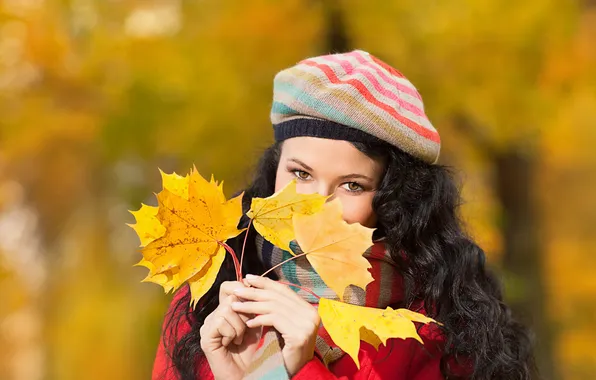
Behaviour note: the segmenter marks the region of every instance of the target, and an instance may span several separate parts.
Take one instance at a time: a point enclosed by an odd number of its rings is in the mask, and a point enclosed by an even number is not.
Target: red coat
[[[434,380],[443,379],[440,370],[441,348],[445,339],[432,324],[419,327],[419,333],[426,344],[422,345],[413,339],[389,339],[386,346],[380,346],[378,352],[369,344],[362,342],[359,354],[360,366],[359,371],[349,355],[345,355],[327,368],[323,364],[316,356],[301,369],[292,379],[297,380],[345,380],[349,379],[360,380]],[[171,360],[166,353],[162,341],[160,341],[153,369],[152,380],[178,380],[173,369]],[[198,379],[212,380],[213,376],[206,360],[202,358],[197,363],[199,374]],[[182,318],[178,327],[177,335],[179,339],[190,330],[189,324]],[[174,298],[172,305],[183,295],[181,290]]]

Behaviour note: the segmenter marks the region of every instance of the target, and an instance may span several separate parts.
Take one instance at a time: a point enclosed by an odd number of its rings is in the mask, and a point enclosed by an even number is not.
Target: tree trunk
[[[519,149],[505,152],[496,152],[493,157],[497,196],[502,208],[502,219],[501,228],[504,244],[503,268],[506,275],[511,281],[513,292],[507,301],[516,317],[532,329],[535,335],[535,355],[541,378],[547,380],[559,379],[553,362],[552,331],[549,325],[548,313],[545,306],[545,291],[543,257],[543,249],[539,236],[539,224],[536,213],[533,186],[536,167],[535,156],[525,155]]]
[[[493,169],[497,199],[502,209],[502,218],[499,226],[503,240],[503,270],[510,285],[509,290],[505,295],[508,304],[511,308],[515,317],[531,329],[534,335],[534,353],[540,377],[545,380],[557,380],[561,378],[553,361],[553,333],[545,304],[546,297],[543,258],[544,251],[539,234],[540,225],[536,211],[536,200],[534,188],[536,168],[536,154],[529,148],[514,147],[504,151],[497,149],[485,132],[487,130],[479,127],[465,115],[460,113],[453,115],[453,125],[470,140],[485,157]]]
[[[327,53],[342,53],[350,50],[350,44],[345,25],[344,18],[341,7],[336,0],[324,0],[323,5],[324,17],[326,24],[325,36],[326,44],[325,48]]]

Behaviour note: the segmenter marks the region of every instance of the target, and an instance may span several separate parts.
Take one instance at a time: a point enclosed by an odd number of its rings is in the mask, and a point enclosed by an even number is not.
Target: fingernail
[[[247,274],[246,277],[248,279],[254,279],[258,277],[258,276],[250,274]]]

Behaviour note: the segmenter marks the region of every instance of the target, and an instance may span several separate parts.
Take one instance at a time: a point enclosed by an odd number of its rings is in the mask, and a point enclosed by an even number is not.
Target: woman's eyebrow
[[[296,163],[300,165],[305,168],[305,169],[309,171],[313,171],[313,169],[309,166],[300,160],[296,158],[289,158],[288,161]]]
[[[365,175],[353,173],[353,174],[344,175],[338,178],[342,179],[340,180],[353,179],[359,178],[364,179],[373,182],[375,181],[370,177]]]

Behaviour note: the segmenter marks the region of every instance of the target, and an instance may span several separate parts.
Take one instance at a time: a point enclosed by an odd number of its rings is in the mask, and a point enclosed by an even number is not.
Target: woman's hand
[[[240,282],[222,282],[219,295],[219,305],[206,319],[200,330],[201,346],[215,379],[233,380],[242,379],[256,349],[260,336],[260,327],[248,328],[245,322],[253,316],[231,310],[231,304],[240,300],[233,293],[235,289],[246,287]]]
[[[284,341],[282,352],[286,368],[292,377],[313,357],[316,338],[320,322],[320,318],[315,308],[288,287],[265,277],[246,275],[246,282],[252,287],[238,287],[234,292],[243,302],[232,302],[232,310],[243,315],[253,314],[257,316],[246,321],[246,326],[252,328],[266,326],[272,326],[280,333]]]

